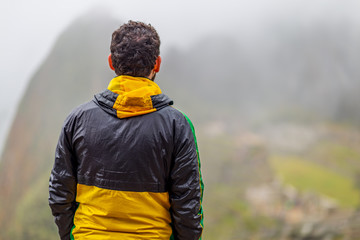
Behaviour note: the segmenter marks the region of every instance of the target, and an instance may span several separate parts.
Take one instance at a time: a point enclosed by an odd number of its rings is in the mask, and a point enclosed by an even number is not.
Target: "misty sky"
[[[317,21],[335,21],[340,18],[345,18],[351,21],[359,21],[360,1],[352,0],[345,1],[337,0],[224,0],[217,1],[211,0],[153,0],[133,0],[129,1],[113,0],[64,0],[60,1],[50,0],[1,0],[0,17],[1,40],[0,49],[0,79],[1,83],[0,94],[0,151],[4,142],[4,138],[17,105],[29,79],[50,50],[57,36],[77,17],[95,8],[107,12],[114,17],[119,19],[119,24],[130,19],[139,20],[150,23],[158,30],[162,41],[162,52],[166,51],[166,47],[173,46],[185,48],[189,45],[208,35],[216,33],[221,34],[225,33],[231,37],[239,37],[243,34],[251,35],[259,41],[262,37],[261,33],[270,21],[302,21],[305,25]]]

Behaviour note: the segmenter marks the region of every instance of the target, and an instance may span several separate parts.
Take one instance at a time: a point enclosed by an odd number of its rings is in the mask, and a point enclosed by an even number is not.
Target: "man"
[[[173,102],[167,97],[153,81],[162,61],[159,55],[160,40],[156,31],[152,26],[139,22],[129,21],[113,33],[110,50],[109,64],[117,76],[111,80],[107,90],[95,96],[94,100],[77,107],[66,119],[56,148],[55,161],[51,174],[49,186],[49,203],[57,225],[61,239],[112,239],[116,240],[155,239],[197,240],[201,238],[203,225],[202,202],[203,189],[197,145],[193,127],[188,117],[171,106]]]

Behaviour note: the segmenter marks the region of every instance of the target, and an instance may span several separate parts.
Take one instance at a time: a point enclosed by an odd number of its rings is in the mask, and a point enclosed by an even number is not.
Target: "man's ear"
[[[154,72],[157,72],[155,73],[159,72],[161,63],[161,58],[159,55],[156,60],[156,62],[154,68],[153,67]]]
[[[111,52],[108,57],[109,68],[110,67],[114,72],[115,70],[113,66],[111,56]]]

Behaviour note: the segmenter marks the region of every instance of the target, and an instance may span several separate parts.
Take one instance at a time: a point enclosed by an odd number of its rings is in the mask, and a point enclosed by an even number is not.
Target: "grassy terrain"
[[[350,147],[343,144],[332,141],[324,141],[315,145],[310,153],[316,161],[329,167],[333,169],[337,172],[347,176],[351,176],[354,177],[355,175],[360,173],[360,152],[353,147]]]
[[[340,206],[355,208],[359,203],[360,192],[356,190],[352,178],[346,177],[326,168],[322,165],[317,164],[296,156],[274,155],[269,158],[269,161],[276,174],[287,184],[292,185],[302,191],[314,191],[332,198],[336,200]]]
[[[43,173],[35,183],[28,190],[24,197],[20,201],[18,204],[18,208],[14,214],[13,220],[8,230],[8,234],[7,239],[58,239],[57,229],[52,216],[51,211],[48,205],[48,181],[50,173],[49,171]]]

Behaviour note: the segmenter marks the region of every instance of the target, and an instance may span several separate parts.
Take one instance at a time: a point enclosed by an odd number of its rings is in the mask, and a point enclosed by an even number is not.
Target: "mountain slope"
[[[75,107],[83,102],[91,100],[94,94],[106,88],[109,81],[113,76],[106,63],[112,31],[121,24],[100,14],[91,14],[76,20],[58,39],[48,57],[32,78],[21,102],[11,129],[2,158],[0,173],[0,188],[3,192],[0,196],[0,203],[2,207],[0,211],[0,228],[10,230],[1,232],[1,238],[10,238],[23,239],[37,239],[47,229],[52,220],[49,216],[49,210],[47,206],[47,182],[49,175],[49,170],[53,164],[54,152],[57,138],[66,115]],[[48,220],[46,225],[40,224],[35,224],[37,230],[28,231],[26,225],[19,224],[19,220],[25,224],[28,213],[35,213],[40,210],[39,214]]]

